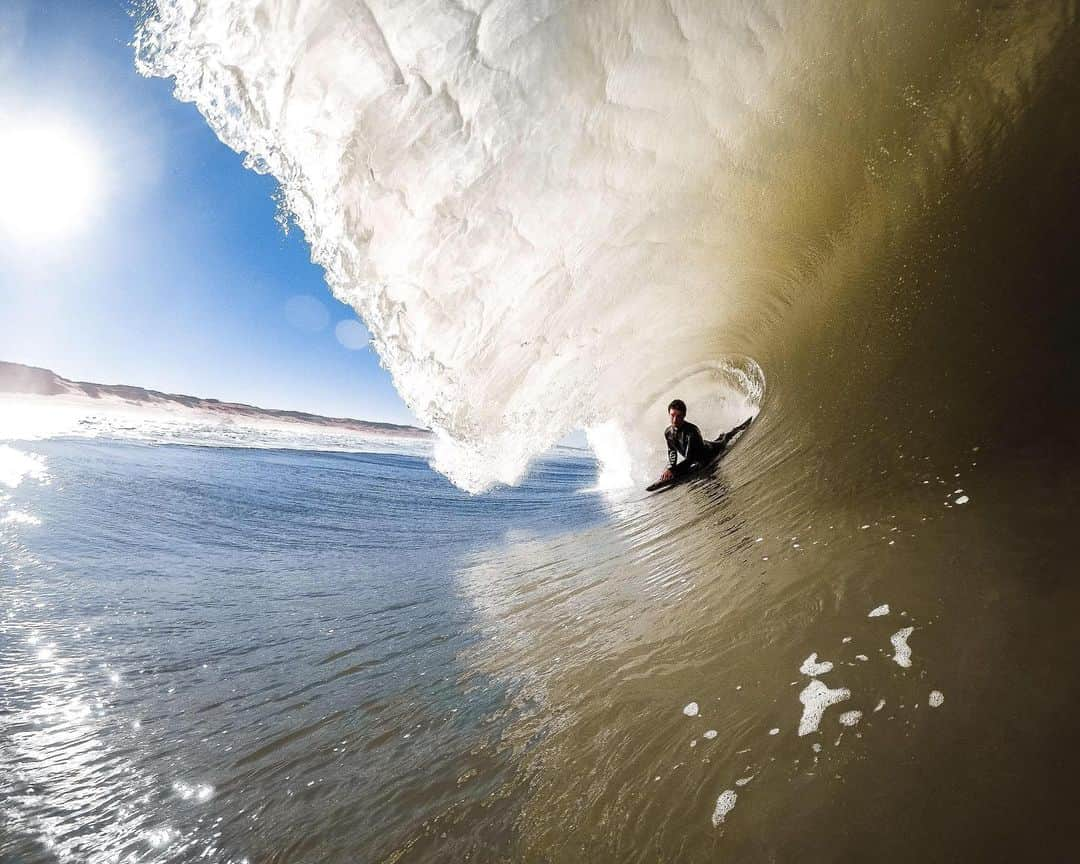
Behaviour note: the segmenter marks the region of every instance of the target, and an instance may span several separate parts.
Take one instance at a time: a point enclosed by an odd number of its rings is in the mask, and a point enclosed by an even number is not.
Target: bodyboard
[[[712,469],[729,451],[735,440],[737,440],[750,424],[753,418],[750,418],[721,437],[725,443],[709,460],[693,464],[682,473],[666,481],[657,481],[646,487],[646,492],[655,492],[671,488],[695,477],[703,475]]]

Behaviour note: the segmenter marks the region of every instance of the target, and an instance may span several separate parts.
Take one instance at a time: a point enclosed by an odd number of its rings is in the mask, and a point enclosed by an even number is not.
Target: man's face
[[[681,426],[684,419],[684,413],[675,408],[671,408],[669,411],[669,415],[673,426],[677,428]]]

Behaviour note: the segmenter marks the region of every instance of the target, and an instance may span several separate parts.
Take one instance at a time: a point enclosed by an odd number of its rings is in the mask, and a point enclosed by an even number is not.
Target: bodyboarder
[[[668,466],[659,479],[658,483],[666,483],[682,475],[692,468],[706,464],[719,454],[733,436],[747,427],[753,418],[748,419],[741,424],[715,440],[705,440],[697,426],[685,419],[687,410],[685,402],[680,399],[673,399],[668,407],[671,424],[664,432],[668,451]],[[680,455],[684,458],[682,462],[677,461]]]

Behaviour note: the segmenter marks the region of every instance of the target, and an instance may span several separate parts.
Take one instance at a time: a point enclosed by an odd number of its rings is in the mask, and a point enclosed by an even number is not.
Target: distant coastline
[[[170,408],[177,407],[209,412],[223,418],[261,420],[302,424],[330,429],[377,435],[423,439],[432,437],[431,431],[414,426],[346,418],[335,418],[299,411],[265,408],[244,404],[182,394],[172,394],[130,385],[113,385],[69,380],[48,369],[10,362],[0,361],[0,393],[36,396],[120,400],[133,408]]]

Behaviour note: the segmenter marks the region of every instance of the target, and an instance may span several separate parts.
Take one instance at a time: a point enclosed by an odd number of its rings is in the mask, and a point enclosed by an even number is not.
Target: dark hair
[[[668,406],[669,411],[673,409],[677,410],[685,415],[687,411],[686,405],[684,401],[680,399],[674,399]]]

